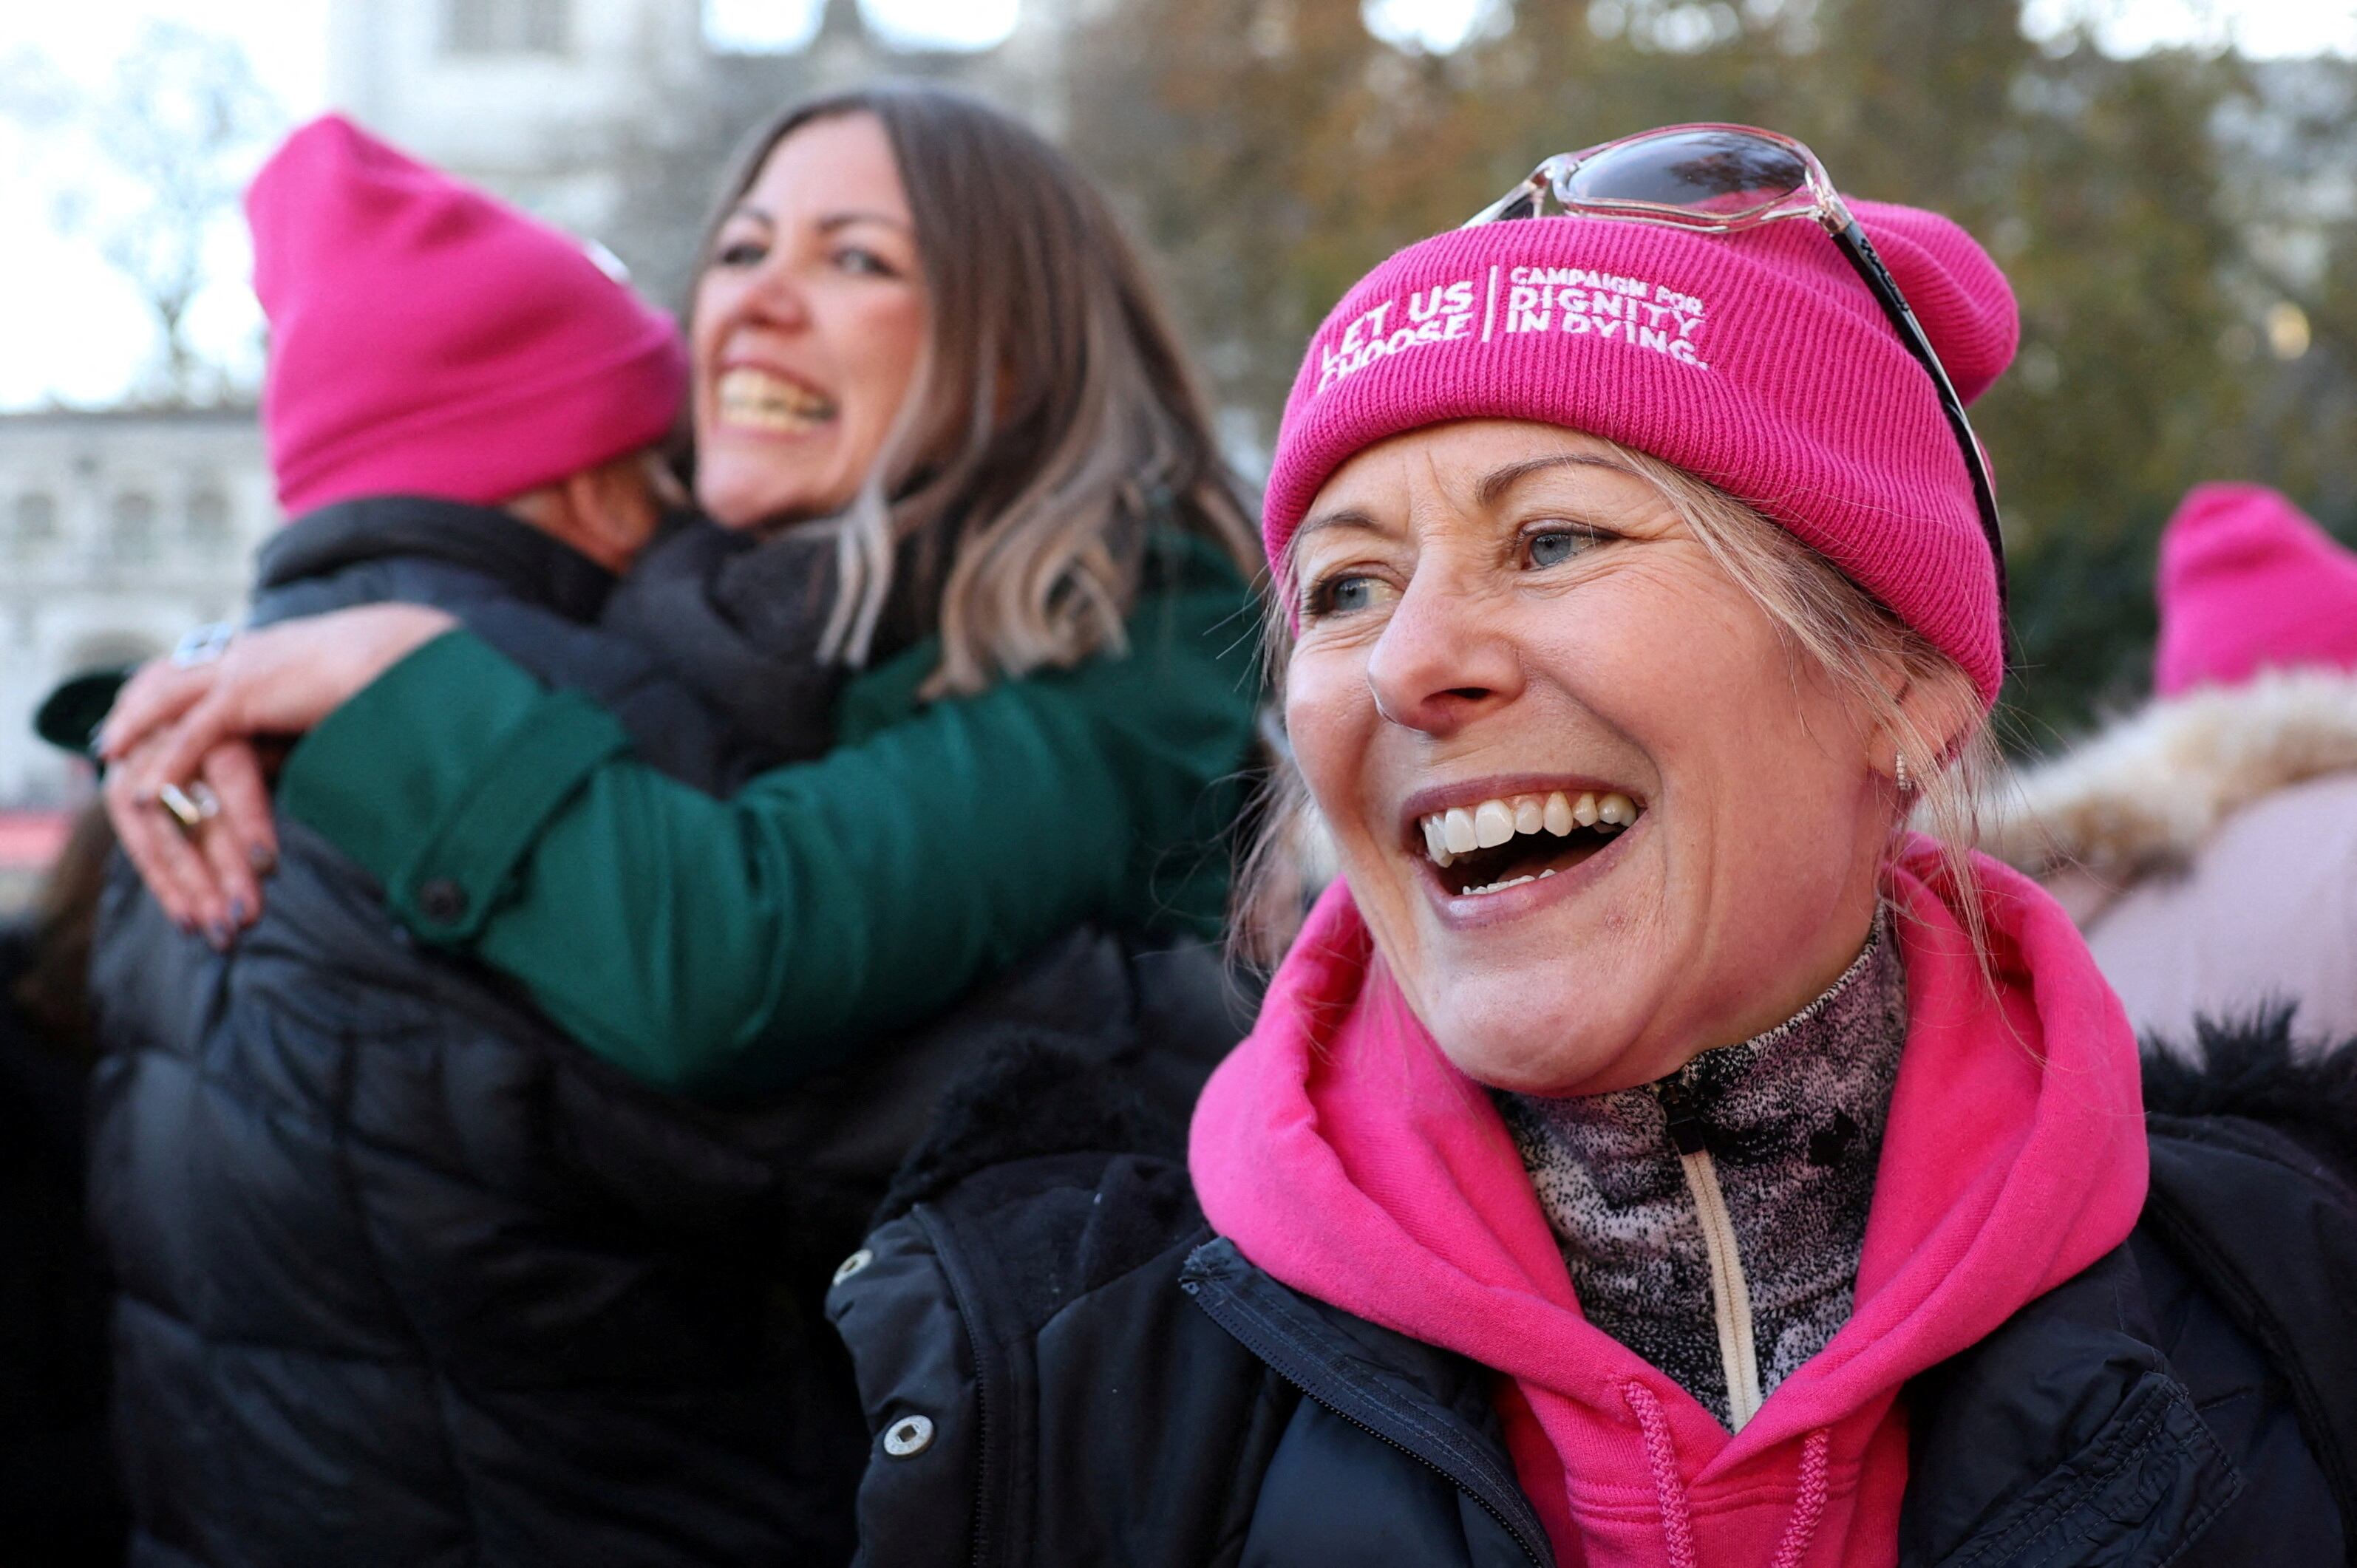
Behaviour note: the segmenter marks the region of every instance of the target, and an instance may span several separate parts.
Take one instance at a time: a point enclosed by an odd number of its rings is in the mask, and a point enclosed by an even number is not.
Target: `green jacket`
[[[1200,935],[1219,929],[1259,694],[1252,596],[1230,564],[1208,542],[1170,535],[1130,621],[1125,652],[998,683],[978,695],[920,703],[916,692],[939,655],[928,641],[848,683],[836,708],[838,745],[823,758],[762,774],[730,800],[716,800],[630,758],[620,725],[580,695],[553,692],[471,635],[454,631],[421,648],[328,717],[292,752],[281,781],[280,808],[323,834],[383,882],[390,908],[417,937],[511,973],[556,1023],[601,1058],[662,1088],[710,1094],[780,1088],[848,1059],[863,1044],[924,1020],[1049,938],[1083,921]]]

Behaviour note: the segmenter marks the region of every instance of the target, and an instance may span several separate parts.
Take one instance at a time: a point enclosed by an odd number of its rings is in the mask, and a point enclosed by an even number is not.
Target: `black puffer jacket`
[[[20,1001],[16,988],[36,961],[40,935],[30,922],[0,925],[0,1542],[41,1541],[43,1568],[91,1568],[121,1559],[124,1523],[106,1438],[106,1365],[103,1297],[88,1238],[81,1182],[87,1072],[78,1048]]]
[[[1102,1079],[1046,1093],[1028,1068],[1008,1084],[981,1086],[902,1197],[907,1210],[875,1231],[828,1306],[852,1349],[877,1449],[859,1498],[864,1562],[885,1567],[1077,1564],[1514,1568],[1555,1560],[1503,1444],[1488,1370],[1288,1290],[1205,1229],[1179,1165],[1082,1132],[1106,1112]],[[1952,1568],[2341,1564],[2357,1557],[2357,1197],[2343,1162],[2357,1154],[2357,1052],[2307,1069],[2288,1064],[2279,1032],[2218,1040],[2212,1073],[2157,1072],[2150,1122],[2154,1180],[2146,1215],[2128,1242],[1908,1389],[1913,1452],[1898,1548],[1901,1563]],[[1042,1157],[998,1164],[959,1157],[962,1129],[998,1122],[1008,1090],[1033,1115],[1064,1130]]]
[[[1150,1058],[1171,1081],[1191,1085],[1234,1033],[1211,960],[1077,930],[862,1068],[759,1106],[720,1110],[640,1089],[557,1034],[500,978],[414,943],[382,913],[376,887],[325,843],[283,822],[284,853],[263,918],[225,958],[173,930],[125,872],[104,909],[91,980],[104,1058],[96,1085],[93,1209],[116,1283],[117,1421],[142,1564],[689,1563],[839,1561],[850,1552],[849,1497],[866,1447],[845,1361],[820,1316],[820,1295],[955,1064],[997,1037],[1040,1035],[1100,1061]],[[706,789],[797,748],[791,727],[749,738],[683,684],[671,660],[592,626],[611,579],[503,514],[425,502],[366,502],[314,515],[273,544],[257,607],[264,618],[384,597],[442,605],[553,683],[582,690],[630,724],[646,759]]]

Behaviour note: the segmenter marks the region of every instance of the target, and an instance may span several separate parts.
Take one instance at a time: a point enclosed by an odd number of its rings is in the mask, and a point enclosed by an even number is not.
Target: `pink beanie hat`
[[[496,503],[662,439],[676,417],[686,385],[686,360],[673,322],[606,274],[580,242],[384,145],[332,113],[297,129],[257,175],[245,198],[255,255],[254,286],[271,328],[262,416],[281,505],[291,516],[358,495],[414,494],[482,504]]]
[[[2155,674],[2156,693],[2171,697],[2199,685],[2240,683],[2271,668],[2320,666],[2357,671],[2357,555],[2339,544],[2277,491],[2255,484],[2212,483],[2198,486],[2188,494],[2165,528],[2160,542],[2158,589],[2160,628]]]
[[[1281,580],[1289,540],[1319,488],[1355,452],[1432,423],[1482,417],[1523,418],[1584,431],[1669,461],[1727,490],[1783,525],[1955,660],[1993,703],[2004,672],[1998,589],[1967,468],[1930,381],[1824,231],[1812,221],[1781,221],[1726,238],[1617,220],[1548,216],[1445,232],[1398,252],[1353,286],[1314,337],[1285,411],[1265,506],[1265,544]],[[1851,205],[1932,338],[1961,397],[1975,399],[2010,361],[2019,333],[2015,301],[1998,267],[1957,225],[1930,211],[1857,200]]]

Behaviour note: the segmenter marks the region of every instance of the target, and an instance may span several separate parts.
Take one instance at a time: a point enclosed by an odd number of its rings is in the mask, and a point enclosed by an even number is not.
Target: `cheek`
[[[708,269],[696,283],[689,311],[689,339],[699,383],[716,358],[720,339],[725,334],[741,288],[726,273]]]
[[[903,295],[876,299],[846,316],[848,334],[842,345],[844,361],[863,393],[864,406],[857,414],[862,423],[888,426],[897,414],[911,383],[925,341],[928,314],[921,301]]]
[[[1872,801],[1861,761],[1863,743],[1854,715],[1769,633],[1730,608],[1706,635],[1672,642],[1688,652],[1668,657],[1645,703],[1648,745],[1662,763],[1668,791],[1664,822],[1672,910],[1686,919],[1706,920],[1727,952],[1779,950],[1837,903],[1855,870],[1855,848]]]
[[[1346,841],[1363,834],[1363,800],[1374,727],[1380,721],[1366,681],[1364,654],[1357,650],[1305,649],[1297,652],[1287,668],[1286,714],[1288,736],[1304,778],[1329,829]]]

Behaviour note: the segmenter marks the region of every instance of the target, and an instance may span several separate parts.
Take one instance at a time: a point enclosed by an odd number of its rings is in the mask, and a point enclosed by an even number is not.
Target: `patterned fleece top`
[[[1695,1116],[1730,1216],[1751,1307],[1761,1398],[1826,1344],[1849,1316],[1887,1116],[1904,1039],[1907,1015],[1904,967],[1879,916],[1863,951],[1825,993],[1785,1024],[1745,1042],[1706,1051],[1658,1083],[1592,1097],[1550,1099],[1498,1092],[1496,1098],[1562,1249],[1587,1319],[1671,1376],[1725,1423],[1731,1420],[1704,1231],[1663,1104],[1683,1098]]]

